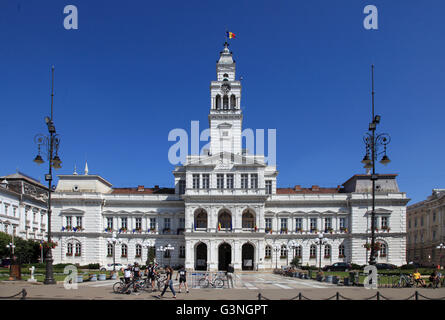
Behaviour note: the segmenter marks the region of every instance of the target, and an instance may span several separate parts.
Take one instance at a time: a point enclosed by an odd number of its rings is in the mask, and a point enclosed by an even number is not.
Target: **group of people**
[[[442,275],[443,274],[439,273],[435,270],[434,270],[429,277],[429,279],[431,287],[435,288],[439,288],[438,287],[441,281]],[[413,274],[413,277],[415,284],[421,285],[422,287],[426,287],[426,284],[424,279],[422,279],[422,277],[418,269],[417,268]]]
[[[133,291],[137,293],[136,281],[141,280],[144,275],[151,285],[152,292],[156,290],[156,284],[155,286],[156,279],[161,272],[158,264],[149,263],[147,267],[143,273],[140,266],[136,261],[133,265],[129,265],[121,270],[123,272],[125,284],[129,284],[133,280]],[[166,277],[164,281],[164,286],[163,290],[161,294],[156,297],[162,298],[168,287],[173,294],[173,298],[176,298],[176,293],[173,284],[173,277],[174,271],[171,266],[165,266],[165,273]],[[183,285],[187,293],[189,293],[189,290],[187,282],[187,272],[183,266],[177,271],[176,277],[176,282],[179,277],[179,294],[180,292]]]

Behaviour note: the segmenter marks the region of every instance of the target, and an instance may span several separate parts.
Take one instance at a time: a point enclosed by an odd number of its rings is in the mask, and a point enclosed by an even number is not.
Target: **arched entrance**
[[[195,270],[201,270],[206,271],[207,269],[207,246],[206,244],[201,242],[196,246],[195,265]]]
[[[219,246],[218,253],[218,270],[223,271],[227,271],[228,265],[231,264],[231,247],[228,243],[224,243]]]
[[[249,243],[245,243],[242,247],[242,270],[253,270],[254,268],[254,247],[253,245]]]

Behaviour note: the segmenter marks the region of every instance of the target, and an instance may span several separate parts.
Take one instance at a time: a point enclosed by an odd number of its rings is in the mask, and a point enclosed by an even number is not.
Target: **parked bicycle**
[[[207,288],[210,286],[212,286],[214,288],[223,288],[224,286],[224,279],[218,275],[212,279],[209,275],[205,275],[204,277],[200,279],[198,283],[199,287],[203,288]]]
[[[412,277],[413,276],[402,274],[401,274],[399,279],[394,285],[395,288],[414,287],[414,281]]]

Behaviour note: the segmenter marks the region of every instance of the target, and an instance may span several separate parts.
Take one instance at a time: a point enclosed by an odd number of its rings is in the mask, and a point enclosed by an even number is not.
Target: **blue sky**
[[[169,130],[176,128],[190,129],[191,120],[200,120],[202,130],[208,126],[209,82],[215,79],[215,63],[222,48],[226,27],[238,37],[230,45],[236,59],[238,76],[243,76],[243,92],[244,128],[277,129],[278,184],[282,187],[298,185],[336,187],[354,174],[365,172],[360,162],[364,153],[363,137],[371,117],[370,64],[375,63],[376,112],[383,117],[378,131],[390,133],[392,139],[388,152],[392,162],[386,167],[379,165],[378,173],[399,173],[399,186],[414,202],[422,200],[435,188],[445,187],[444,109],[445,93],[445,53],[443,16],[445,1],[376,0],[371,2],[354,0],[322,1],[156,1],[21,1],[9,0],[0,2],[0,104],[2,120],[0,175],[12,174],[16,169],[42,180],[48,166],[38,166],[32,162],[37,150],[33,140],[35,134],[47,131],[43,119],[50,111],[50,65],[56,65],[55,100],[55,125],[62,138],[60,153],[63,163],[60,174],[71,174],[76,163],[80,173],[87,158],[91,174],[100,174],[116,187],[144,186],[173,186],[172,166],[168,160],[168,150],[173,143],[167,140]],[[63,29],[63,7],[69,4],[76,5],[79,11],[79,30]],[[365,30],[363,9],[369,3],[379,9],[379,30]]]

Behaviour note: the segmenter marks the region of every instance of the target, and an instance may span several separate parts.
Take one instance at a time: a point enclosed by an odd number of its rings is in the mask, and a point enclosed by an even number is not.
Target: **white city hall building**
[[[277,188],[277,166],[266,163],[264,155],[249,155],[242,147],[242,130],[241,83],[235,78],[235,63],[226,43],[216,67],[217,80],[210,83],[211,104],[209,116],[210,136],[210,148],[205,155],[189,155],[184,166],[177,166],[173,172],[175,188],[147,188],[143,186],[132,188],[113,188],[110,182],[97,175],[84,174],[60,175],[53,202],[52,230],[53,239],[59,243],[53,252],[55,263],[76,263],[83,265],[90,263],[108,264],[114,262],[126,264],[145,263],[151,246],[156,248],[156,260],[162,264],[181,265],[194,270],[225,270],[230,262],[238,270],[258,270],[274,268],[289,264],[296,255],[304,265],[324,265],[342,261],[366,265],[369,253],[364,245],[370,242],[371,183],[370,175],[355,175],[337,188],[310,187]],[[376,199],[377,240],[382,244],[377,261],[401,265],[406,263],[406,205],[409,200],[404,193],[399,191],[395,174],[378,175]],[[321,232],[326,241],[320,248],[316,243]],[[174,249],[161,251],[168,245]]]

